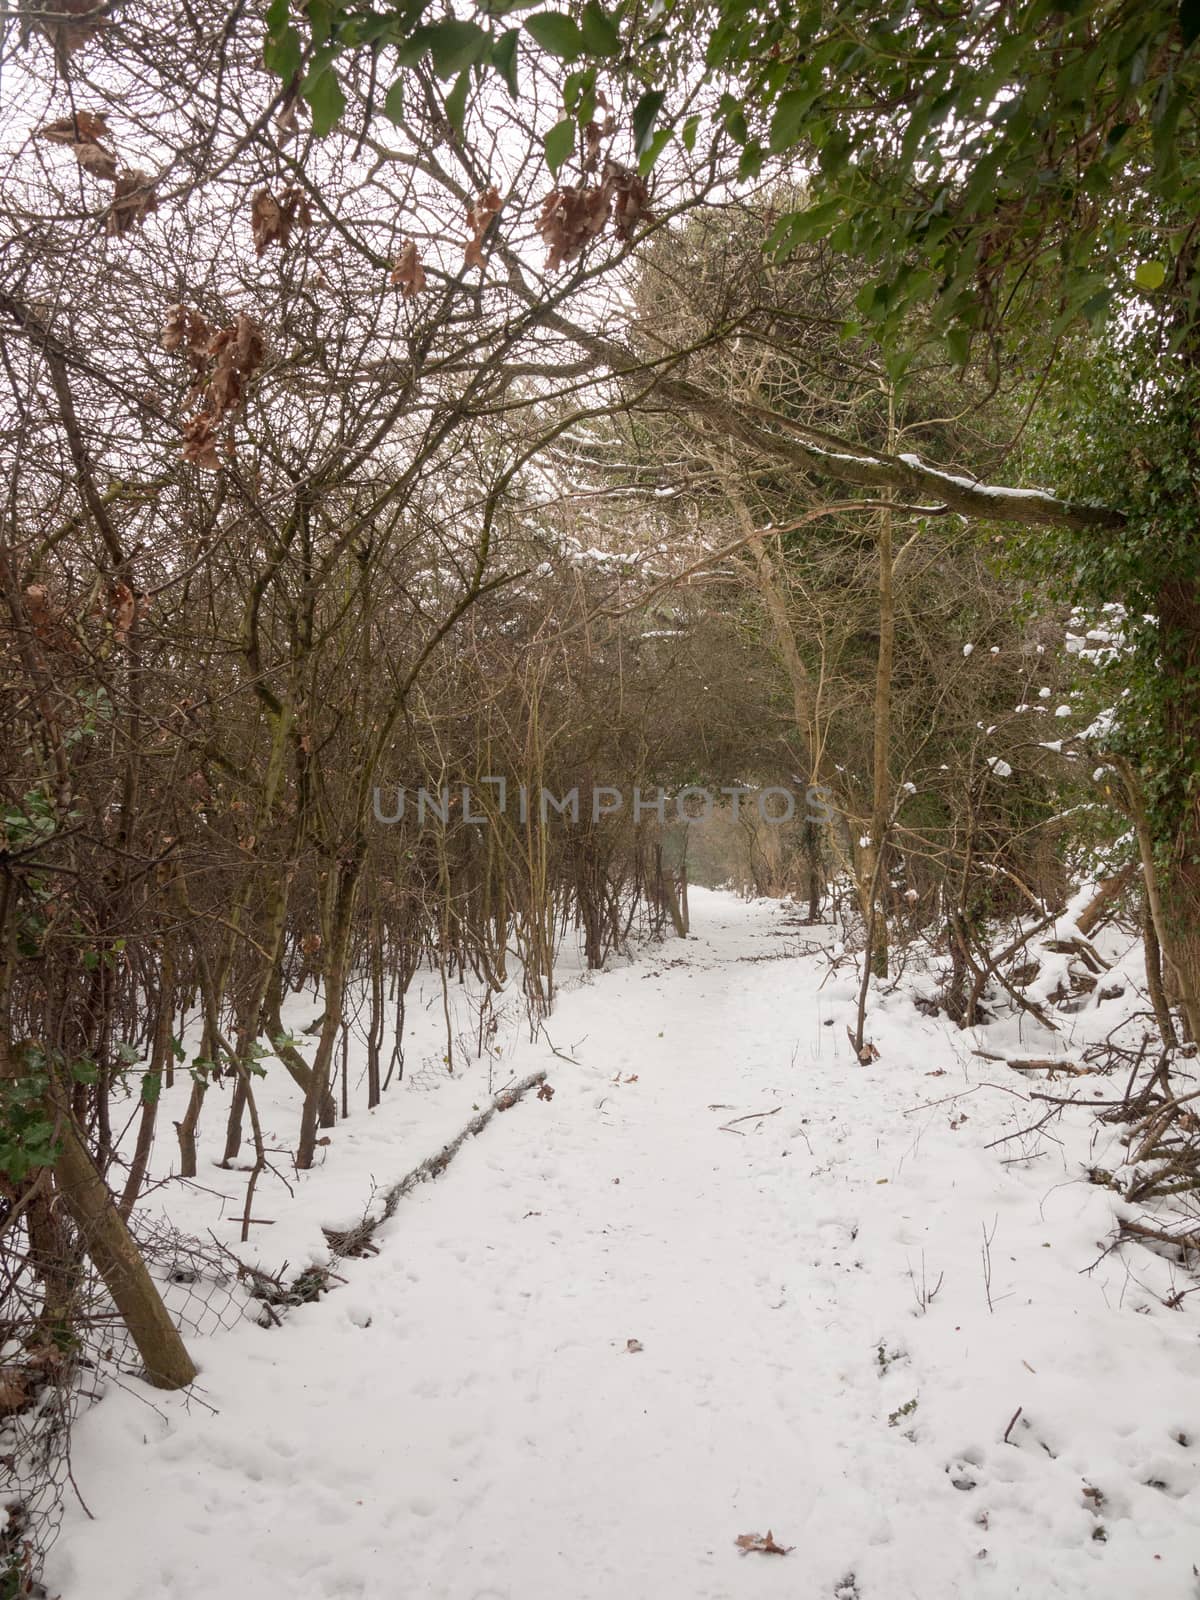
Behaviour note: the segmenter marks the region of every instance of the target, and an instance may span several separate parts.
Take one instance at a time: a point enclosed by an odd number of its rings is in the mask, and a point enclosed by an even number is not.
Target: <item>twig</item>
[[[726,1124],[720,1125],[721,1130],[728,1130],[733,1128],[735,1124],[750,1120],[759,1120],[777,1114],[783,1107],[778,1106],[767,1112],[749,1114],[732,1119]]]

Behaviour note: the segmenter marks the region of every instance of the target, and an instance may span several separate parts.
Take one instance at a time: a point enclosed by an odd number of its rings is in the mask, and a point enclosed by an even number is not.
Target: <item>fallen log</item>
[[[496,1095],[490,1104],[473,1117],[455,1137],[438,1152],[419,1163],[398,1181],[383,1191],[383,1208],[377,1216],[364,1218],[362,1222],[347,1230],[322,1229],[336,1256],[361,1254],[366,1251],[379,1224],[393,1216],[403,1198],[420,1184],[440,1176],[466,1142],[483,1130],[495,1115],[516,1105],[529,1091],[545,1084],[547,1074],[544,1069],[530,1075]]]

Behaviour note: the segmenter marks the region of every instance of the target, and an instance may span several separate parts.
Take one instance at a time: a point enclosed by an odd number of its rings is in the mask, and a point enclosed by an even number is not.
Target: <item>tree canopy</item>
[[[1200,289],[1194,267],[1200,171],[1196,116],[1200,6],[1195,0],[993,0],[981,5],[914,0],[752,1],[587,2],[553,10],[500,0],[442,15],[423,3],[362,5],[353,0],[274,1],[268,14],[267,63],[310,105],[318,132],[345,113],[338,63],[349,53],[369,52],[385,108],[402,105],[408,74],[424,64],[443,82],[452,121],[474,76],[493,73],[517,96],[517,40],[522,33],[560,64],[561,116],[542,136],[552,173],[611,100],[625,107],[644,176],[675,142],[689,150],[709,139],[733,143],[742,181],[755,181],[770,158],[792,156],[803,177],[803,201],[778,215],[766,247],[782,254],[816,238],[867,260],[875,271],[859,297],[858,316],[897,346],[890,359],[903,371],[913,308],[929,313],[927,330],[945,337],[954,359],[965,363],[977,341],[1026,342],[1035,313],[1039,340],[1057,338],[1080,319],[1097,327],[1135,293],[1152,296],[1185,342],[1200,316]]]

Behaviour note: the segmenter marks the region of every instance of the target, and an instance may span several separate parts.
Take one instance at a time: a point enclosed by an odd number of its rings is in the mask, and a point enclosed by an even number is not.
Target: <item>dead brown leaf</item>
[[[293,228],[307,231],[312,225],[311,211],[305,194],[299,186],[294,185],[286,189],[278,200],[267,187],[257,191],[251,200],[251,228],[257,256],[261,257],[273,243],[285,249],[290,242]]]
[[[402,296],[408,298],[422,292],[426,286],[425,273],[419,258],[415,241],[408,239],[403,243],[390,277],[391,284],[400,287]]]
[[[536,227],[547,247],[546,270],[551,271],[576,258],[594,238],[600,236],[611,217],[618,240],[629,241],[639,223],[650,222],[649,191],[643,179],[635,172],[611,161],[605,161],[602,180],[590,186],[561,186],[545,197]],[[600,142],[611,129],[607,120],[604,125],[592,124],[584,131],[588,147],[583,169],[590,172],[597,164]]]
[[[185,421],[182,431],[184,445],[181,453],[184,461],[214,470],[220,468],[220,458],[217,452],[217,441],[212,418],[202,412]]]
[[[555,1092],[552,1086],[547,1082],[543,1082],[536,1093],[539,1100],[548,1101],[553,1098]]]
[[[39,130],[39,136],[49,141],[69,148],[81,166],[103,181],[115,181],[117,176],[117,156],[101,142],[109,136],[106,114],[81,111],[71,116],[60,119],[46,125]]]
[[[137,602],[133,591],[125,582],[117,580],[111,585],[108,598],[108,618],[113,627],[114,637],[118,642],[124,642],[127,638],[137,612]]]
[[[261,365],[266,351],[259,326],[244,313],[215,332],[201,315],[180,304],[171,308],[159,340],[165,350],[182,353],[192,367],[194,379],[187,399],[198,408],[183,426],[183,460],[214,470],[220,467],[218,444],[222,441],[228,456],[236,454],[231,419],[244,402],[246,387]]]
[[[870,1041],[864,1040],[861,1050],[856,1047],[853,1031],[848,1024],[846,1031],[851,1048],[860,1064],[865,1066],[876,1060],[880,1059],[880,1054],[876,1046]]]
[[[287,95],[275,118],[276,137],[281,145],[297,134],[299,130],[298,110],[300,104],[298,90],[292,89]]]
[[[61,605],[53,599],[46,585],[38,583],[28,586],[24,592],[24,604],[33,632],[41,644],[57,650],[75,650],[76,645],[66,625],[66,615]]]
[[[602,232],[609,219],[613,195],[606,183],[590,187],[566,186],[554,189],[545,198],[536,227],[547,247],[546,270],[552,271],[579,256],[589,243]]]
[[[0,1368],[0,1415],[8,1415],[18,1412],[28,1404],[30,1398],[26,1385],[24,1373],[16,1368]]]
[[[629,1353],[638,1353],[642,1352],[644,1347],[638,1339],[634,1338],[628,1338],[626,1344],[626,1351]]]
[[[754,1552],[786,1555],[795,1547],[784,1547],[775,1542],[772,1530],[764,1535],[753,1533],[744,1534],[737,1537],[736,1544],[743,1553]]]
[[[616,237],[622,241],[628,241],[639,223],[649,222],[653,218],[649,208],[649,193],[646,183],[637,173],[610,162],[606,164],[605,182],[610,186],[614,199],[614,217]]]
[[[181,304],[177,304],[169,308],[160,339],[161,348],[170,353],[183,349],[194,364],[202,365],[213,337],[212,327],[201,314]]]
[[[105,214],[106,232],[109,236],[122,236],[144,221],[145,217],[157,210],[157,201],[154,191],[154,180],[140,169],[129,169],[115,178],[113,199]]]
[[[109,20],[104,14],[108,8],[106,0],[54,0],[53,4],[44,9],[38,21],[38,28],[52,44],[59,69],[65,76],[68,72],[70,57],[109,25]]]
[[[492,220],[500,211],[502,204],[497,187],[493,186],[479,196],[466,213],[466,221],[472,235],[465,248],[465,268],[477,267],[482,269],[485,264],[482,245],[485,234]]]

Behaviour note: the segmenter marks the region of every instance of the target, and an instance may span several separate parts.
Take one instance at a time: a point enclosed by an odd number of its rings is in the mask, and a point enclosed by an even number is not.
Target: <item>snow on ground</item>
[[[1200,1547],[1200,1368],[1191,1298],[1168,1310],[1171,1268],[1145,1250],[1108,1253],[1114,1196],[1084,1180],[1091,1124],[1081,1112],[1051,1127],[1053,1140],[1004,1139],[1048,1109],[1022,1097],[1092,1080],[1029,1080],[970,1051],[995,1049],[996,1029],[963,1034],[915,1013],[905,992],[873,994],[869,1030],[880,1059],[859,1067],[845,1038],[856,995],[852,964],[800,946],[831,935],[790,924],[785,906],[693,892],[693,939],[648,949],[635,963],[567,987],[547,1028],[565,1062],[511,1021],[498,1081],[549,1065],[553,1100],[526,1099],[468,1143],[444,1176],[415,1190],[378,1234],[379,1256],[338,1264],[346,1283],[271,1331],[246,1323],[195,1348],[203,1372],[195,1397],[113,1390],[74,1435],[73,1473],[95,1519],[72,1507],[47,1577],[66,1600],[289,1600],[295,1595],[402,1600],[805,1600],[1195,1596]],[[334,1133],[326,1168],[303,1181],[285,1240],[292,1252],[321,1249],[312,1219],[341,1222],[459,1127],[488,1090],[486,1066],[402,1092]],[[787,1556],[739,1551],[738,1536],[771,1530]],[[201,1191],[192,1190],[178,1220],[196,1228]]]

